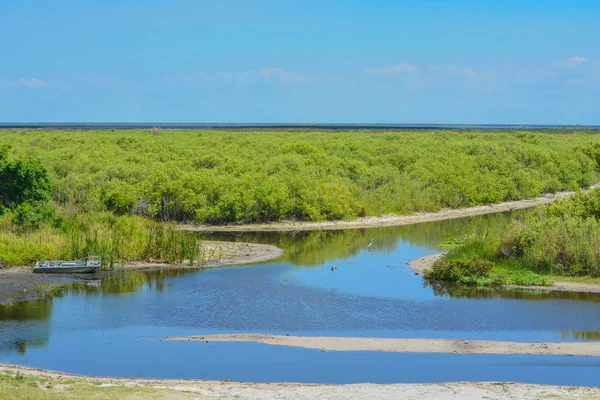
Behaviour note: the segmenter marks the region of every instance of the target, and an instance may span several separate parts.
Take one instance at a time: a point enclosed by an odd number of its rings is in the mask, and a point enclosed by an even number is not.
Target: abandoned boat
[[[97,257],[89,257],[85,259],[73,261],[45,261],[37,262],[33,270],[34,273],[92,273],[99,269],[101,265],[101,260]]]

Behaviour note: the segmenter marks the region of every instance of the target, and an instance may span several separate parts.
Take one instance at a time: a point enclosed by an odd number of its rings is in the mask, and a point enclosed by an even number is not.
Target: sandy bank
[[[475,216],[523,209],[551,203],[557,200],[571,196],[577,192],[565,191],[554,194],[546,194],[533,199],[510,201],[497,204],[458,209],[446,210],[430,213],[422,213],[406,216],[391,214],[386,215],[360,218],[350,221],[332,221],[310,222],[287,221],[265,224],[239,224],[214,226],[210,225],[181,225],[180,229],[189,231],[208,232],[228,232],[295,231],[318,230],[332,230],[366,228],[390,226],[397,226]],[[600,183],[592,184],[591,189],[600,187]]]
[[[189,269],[219,267],[221,266],[249,264],[263,262],[278,258],[282,255],[283,250],[273,245],[218,241],[203,241],[202,247],[207,257],[206,261],[200,266],[192,266],[184,264],[172,264],[145,262],[130,263],[125,265],[123,269],[147,271],[163,269]]]
[[[510,289],[542,290],[547,291],[560,291],[569,292],[592,293],[600,293],[600,284],[592,283],[579,282],[561,281],[554,281],[554,286],[532,286],[510,285],[503,285],[502,287]],[[408,262],[407,265],[417,274],[422,275],[426,269],[431,268],[435,262],[441,258],[446,253],[439,253],[433,255],[422,257]]]
[[[115,398],[115,386],[129,389],[142,387],[156,390],[157,395],[164,399],[183,399],[190,395],[195,399],[252,399],[256,400],[279,399],[322,399],[326,400],[361,399],[385,400],[390,399],[459,399],[463,400],[488,399],[531,399],[564,398],[569,399],[584,398],[588,399],[600,398],[600,388],[534,385],[513,383],[489,383],[467,382],[424,384],[373,384],[363,383],[359,384],[337,385],[286,383],[248,383],[192,380],[164,380],[133,378],[118,379],[114,378],[86,377],[37,369],[0,364],[0,372],[19,373],[25,375],[53,379],[64,379],[64,382],[50,389],[43,389],[44,392],[58,392],[65,389],[71,384],[68,380],[83,380],[94,384],[95,390],[107,389],[106,395],[110,398]]]
[[[123,268],[129,270],[149,271],[171,269],[192,269],[247,264],[267,261],[281,256],[283,252],[280,248],[271,245],[215,241],[204,241],[202,245],[204,251],[208,258],[202,266],[192,266],[184,264],[172,264],[148,262],[141,262],[126,264]],[[17,301],[33,300],[39,297],[36,288],[40,285],[65,285],[77,282],[96,284],[102,279],[102,271],[95,274],[34,274],[31,267],[20,267],[16,268],[0,270],[0,304]]]
[[[600,342],[554,342],[536,343],[470,340],[434,339],[376,338],[356,337],[324,337],[290,336],[266,334],[224,334],[220,335],[209,335],[165,338],[161,340],[224,342],[250,342],[285,346],[334,351],[368,351],[391,352],[432,353],[476,354],[507,354],[540,355],[583,356],[600,356]]]
[[[426,270],[432,267],[434,263],[443,257],[447,252],[442,252],[432,255],[426,256],[410,261],[406,264],[416,273],[414,274],[423,275]]]

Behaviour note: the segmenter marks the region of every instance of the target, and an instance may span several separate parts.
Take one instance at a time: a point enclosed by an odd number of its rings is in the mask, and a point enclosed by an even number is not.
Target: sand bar
[[[475,354],[506,354],[537,355],[586,356],[600,357],[600,342],[516,342],[473,340],[385,338],[352,337],[294,336],[267,334],[223,334],[219,335],[206,335],[179,337],[168,337],[160,340],[167,340],[217,342],[248,342],[333,351],[367,351],[390,352],[432,353]]]

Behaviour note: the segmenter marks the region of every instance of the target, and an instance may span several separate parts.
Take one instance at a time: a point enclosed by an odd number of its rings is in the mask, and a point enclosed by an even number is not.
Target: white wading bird
[[[372,238],[371,242],[368,244],[367,248],[370,252],[370,250],[374,242],[374,239]]]

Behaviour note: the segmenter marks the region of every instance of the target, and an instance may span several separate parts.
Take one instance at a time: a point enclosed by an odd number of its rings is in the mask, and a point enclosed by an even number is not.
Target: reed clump
[[[201,241],[197,235],[177,230],[173,223],[164,223],[137,216],[116,216],[105,212],[71,216],[66,218],[57,226],[47,225],[34,230],[9,229],[0,229],[0,264],[4,267],[31,265],[40,260],[49,259],[77,259],[93,255],[101,257],[104,265],[109,268],[128,262],[139,261],[149,261],[171,263],[201,264],[205,258],[201,246]]]

